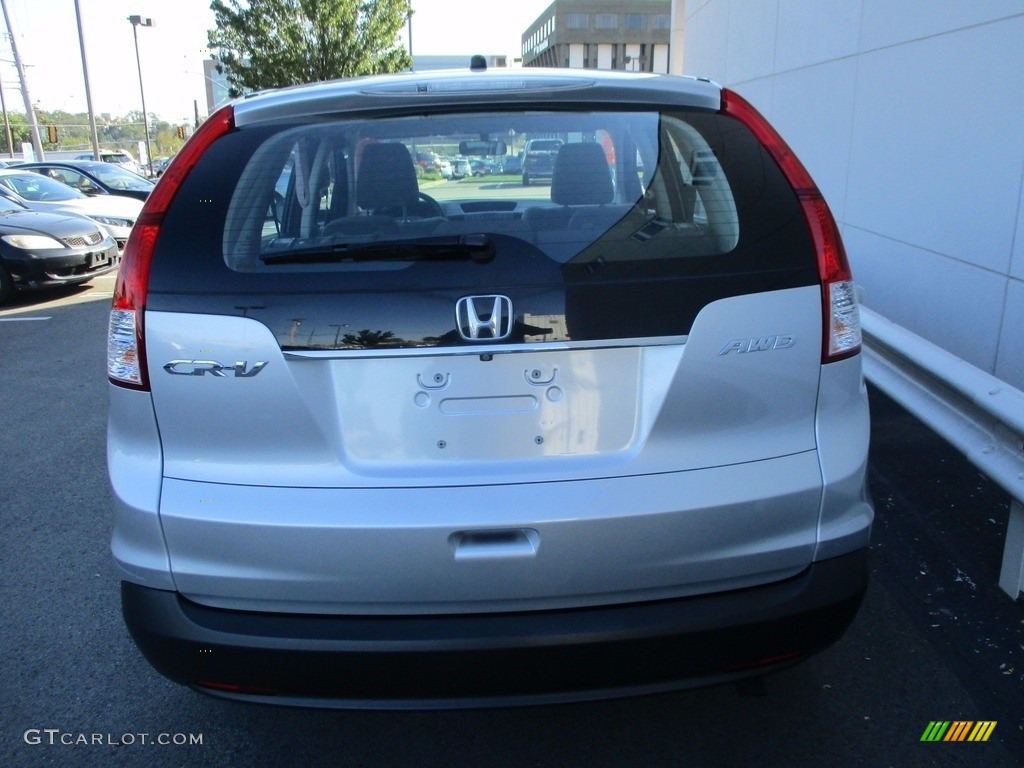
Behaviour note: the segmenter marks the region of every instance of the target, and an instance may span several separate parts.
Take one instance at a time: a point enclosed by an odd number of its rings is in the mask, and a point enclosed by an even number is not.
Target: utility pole
[[[45,160],[39,133],[38,124],[29,92],[25,70],[17,50],[15,36],[11,27],[6,0],[0,0],[0,4],[8,31],[13,57],[19,76],[26,114],[30,129],[32,145],[38,162]]]
[[[91,94],[86,55],[82,22],[79,0],[74,0],[77,22],[81,54],[84,81],[90,129],[94,155],[94,160],[99,161],[100,159],[97,129]]]

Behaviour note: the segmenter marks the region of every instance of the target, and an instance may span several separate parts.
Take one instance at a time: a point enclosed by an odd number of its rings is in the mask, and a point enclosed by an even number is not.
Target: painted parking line
[[[48,316],[46,317],[18,317],[6,318],[0,317],[0,322],[13,322],[36,321],[44,321],[49,320],[52,318]]]

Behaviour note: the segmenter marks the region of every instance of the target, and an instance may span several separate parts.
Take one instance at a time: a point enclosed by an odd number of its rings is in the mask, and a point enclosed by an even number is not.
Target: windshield
[[[21,204],[0,195],[0,213],[23,212],[25,209]]]
[[[708,142],[686,118],[652,111],[593,112],[592,111],[453,114],[315,123],[279,130],[255,150],[239,178],[228,211],[224,235],[225,262],[235,270],[341,270],[366,268],[365,248],[358,259],[340,257],[356,245],[409,242],[431,237],[512,237],[531,245],[554,262],[645,259],[684,255],[707,256],[732,250],[738,239],[737,214],[730,187]],[[518,162],[521,155],[545,149],[546,164]],[[382,262],[395,260],[383,249],[375,248]],[[285,258],[293,250],[302,258]]]
[[[106,185],[117,189],[150,190],[154,185],[148,180],[122,168],[117,165],[107,163],[97,164],[90,166],[90,172]]]
[[[53,202],[84,198],[85,195],[57,181],[38,174],[29,172],[0,176],[0,183],[12,190],[25,200],[36,202]]]

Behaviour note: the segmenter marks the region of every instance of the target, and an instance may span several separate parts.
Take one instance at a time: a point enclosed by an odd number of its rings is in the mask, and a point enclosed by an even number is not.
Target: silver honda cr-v
[[[204,692],[243,700],[329,706],[444,706],[552,701],[648,692],[734,679],[785,667],[837,640],[853,618],[864,593],[872,508],[864,487],[869,426],[853,283],[836,225],[813,181],[776,132],[738,94],[698,79],[590,71],[522,69],[402,74],[307,86],[249,97],[211,115],[172,162],[135,225],[120,272],[109,325],[110,416],[108,458],[115,508],[112,550],[121,573],[124,618],[138,646],[160,673]],[[550,184],[524,186],[518,175],[428,180],[412,161],[418,151],[499,162],[535,139],[557,139]]]

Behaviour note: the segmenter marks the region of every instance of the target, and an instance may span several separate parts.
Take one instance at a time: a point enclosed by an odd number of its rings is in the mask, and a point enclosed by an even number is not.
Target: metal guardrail
[[[863,306],[861,312],[864,335],[863,364],[867,379],[914,415],[961,452],[983,473],[1011,495],[1011,506],[998,585],[1015,600],[1024,589],[1024,393]]]

